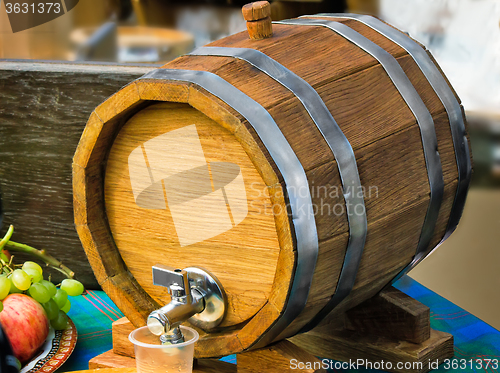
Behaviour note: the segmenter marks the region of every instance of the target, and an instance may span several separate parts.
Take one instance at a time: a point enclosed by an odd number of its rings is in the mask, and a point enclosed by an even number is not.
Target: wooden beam
[[[79,63],[21,60],[0,60],[0,101],[3,105],[0,113],[0,186],[4,211],[4,228],[11,224],[15,226],[14,241],[25,243],[40,249],[45,249],[76,272],[78,279],[89,289],[99,288],[85,255],[73,222],[72,169],[72,159],[79,140],[89,116],[96,106],[129,82],[154,69],[156,65],[143,64],[135,66],[99,63]],[[24,255],[19,255],[19,260],[25,260]]]

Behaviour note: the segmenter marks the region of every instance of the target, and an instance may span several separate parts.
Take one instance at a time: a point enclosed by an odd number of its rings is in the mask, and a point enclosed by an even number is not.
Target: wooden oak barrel
[[[179,58],[127,85],[95,109],[83,134],[73,161],[75,219],[77,230],[100,285],[136,327],[144,324],[148,313],[170,302],[167,289],[152,284],[151,267],[159,262],[176,268],[200,266],[218,277],[229,300],[225,318],[215,330],[203,331],[196,348],[196,357],[212,357],[241,352],[322,325],[335,324],[344,311],[369,298],[420,261],[455,229],[460,217],[470,177],[471,166],[463,112],[458,98],[428,52],[406,35],[372,17],[345,14],[311,16],[272,24],[273,37],[251,41],[246,31],[224,38]]]

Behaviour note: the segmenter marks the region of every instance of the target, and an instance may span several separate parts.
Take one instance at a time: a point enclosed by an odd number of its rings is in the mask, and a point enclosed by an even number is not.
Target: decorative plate
[[[68,318],[68,324],[65,330],[56,331],[51,327],[47,338],[39,353],[27,364],[21,369],[20,373],[51,373],[57,370],[69,357],[75,348],[77,340],[77,330],[72,320]]]

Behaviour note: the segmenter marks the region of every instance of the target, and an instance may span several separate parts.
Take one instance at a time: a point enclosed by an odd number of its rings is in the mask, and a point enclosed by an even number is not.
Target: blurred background
[[[461,222],[453,235],[409,274],[424,285],[482,319],[496,328],[500,329],[500,224],[500,29],[500,1],[486,0],[381,0],[378,9],[380,17],[396,27],[407,31],[430,50],[440,65],[458,94],[466,111],[474,163],[472,183]]]
[[[500,2],[496,0],[310,0],[306,1],[272,1],[272,18],[276,20],[321,12],[351,12],[372,14],[405,31],[422,43],[432,52],[460,97],[466,110],[475,168],[472,184],[462,220],[456,232],[437,250],[411,272],[410,276],[498,329],[500,325],[500,179]],[[55,20],[24,31],[13,33],[6,14],[4,1],[0,5],[0,59],[31,59],[81,61],[102,61],[132,64],[162,64],[196,47],[246,29],[240,8],[246,1],[226,0],[189,1],[160,0],[80,0],[73,9]],[[9,199],[4,197],[6,215],[5,226],[9,224]]]
[[[241,13],[241,6],[249,1],[233,0],[178,1],[174,0],[79,0],[77,5],[69,12],[51,22],[20,32],[12,33],[5,9],[5,3],[0,6],[0,58],[28,58],[32,59],[113,61],[126,63],[149,62],[164,63],[192,49],[237,32],[247,29]],[[323,12],[343,12],[347,5],[344,0],[334,1],[272,1],[272,16],[275,20],[295,17],[304,14]],[[351,1],[355,7],[359,0]]]

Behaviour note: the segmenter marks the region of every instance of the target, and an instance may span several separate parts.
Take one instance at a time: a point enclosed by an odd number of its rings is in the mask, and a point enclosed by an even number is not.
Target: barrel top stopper
[[[258,40],[267,38],[271,37],[273,33],[272,28],[271,11],[271,7],[269,1],[259,1],[247,4],[242,7],[242,13],[244,18],[247,22],[247,28],[250,39]]]

